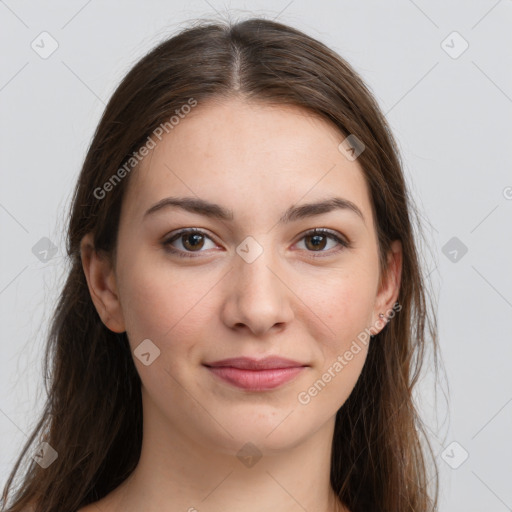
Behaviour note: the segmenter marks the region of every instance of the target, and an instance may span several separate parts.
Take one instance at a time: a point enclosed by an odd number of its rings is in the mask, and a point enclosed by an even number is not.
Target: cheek
[[[331,272],[325,279],[316,281],[315,285],[308,286],[309,291],[307,303],[318,316],[323,319],[331,336],[335,336],[335,345],[339,344],[351,337],[356,335],[366,327],[370,326],[375,298],[377,274],[365,271],[358,266],[335,273]]]
[[[303,388],[297,398],[301,406],[305,406],[301,411],[307,415],[313,414],[325,419],[336,413],[349,397],[361,374],[368,351],[369,336],[363,331],[370,326],[374,294],[372,276],[355,273],[335,280],[337,285],[333,285],[333,280],[317,288],[318,292],[310,303],[314,305],[314,310],[329,329],[320,326],[318,331],[311,333],[321,354],[318,360],[318,365],[307,386]],[[320,330],[326,335],[321,335]]]
[[[200,305],[207,297],[208,290],[212,289],[218,280],[213,278],[212,273],[206,274],[197,269],[192,272],[186,272],[182,269],[174,268],[167,262],[159,263],[132,253],[133,259],[125,262],[124,266],[119,272],[120,279],[119,290],[127,334],[133,346],[144,339],[149,338],[162,348],[174,339],[184,340],[206,322],[207,311]]]

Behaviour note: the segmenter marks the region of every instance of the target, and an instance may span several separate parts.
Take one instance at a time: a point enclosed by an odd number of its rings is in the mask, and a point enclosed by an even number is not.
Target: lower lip
[[[291,380],[302,371],[306,367],[297,367],[276,369],[258,370],[247,370],[230,367],[206,367],[214,374],[225,381],[240,388],[253,391],[268,390],[273,389]]]

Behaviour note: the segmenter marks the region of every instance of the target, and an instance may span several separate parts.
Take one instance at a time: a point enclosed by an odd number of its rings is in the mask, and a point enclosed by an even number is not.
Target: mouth
[[[276,357],[269,357],[259,360],[244,357],[240,358],[234,358],[203,364],[209,371],[218,378],[234,386],[245,390],[256,391],[261,391],[274,389],[281,386],[290,381],[305,370],[309,366],[292,360]]]

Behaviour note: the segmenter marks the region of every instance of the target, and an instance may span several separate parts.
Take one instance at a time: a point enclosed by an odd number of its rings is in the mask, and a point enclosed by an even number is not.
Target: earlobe
[[[102,321],[111,331],[121,333],[125,331],[124,321],[121,306],[118,295],[114,271],[109,257],[95,250],[92,233],[89,233],[83,237],[80,248],[82,265],[86,278],[91,298]]]

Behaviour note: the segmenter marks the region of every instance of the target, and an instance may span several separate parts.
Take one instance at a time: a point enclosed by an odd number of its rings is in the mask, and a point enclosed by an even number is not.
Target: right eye
[[[172,253],[182,257],[196,257],[189,253],[200,252],[206,252],[201,250],[204,246],[206,238],[207,239],[213,242],[213,240],[204,232],[195,228],[191,228],[182,230],[172,235],[163,242],[164,247]],[[176,248],[175,243],[176,242],[183,247],[181,248]]]

